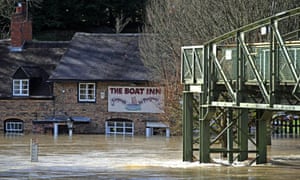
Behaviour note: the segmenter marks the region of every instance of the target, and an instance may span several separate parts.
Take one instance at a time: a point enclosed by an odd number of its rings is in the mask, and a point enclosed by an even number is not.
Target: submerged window
[[[94,102],[96,101],[96,97],[95,94],[96,96],[95,90],[96,92],[96,87],[95,83],[79,83],[79,92],[78,94],[80,103],[81,102]]]
[[[11,120],[6,120],[5,122],[4,131],[7,133],[23,133],[24,129],[24,122],[21,120],[13,119],[9,119]]]
[[[29,80],[27,79],[14,79],[13,82],[13,96],[29,96]]]
[[[131,120],[121,119],[110,119],[112,120],[107,120],[105,124],[106,132],[106,134],[121,135],[134,135],[134,124]]]

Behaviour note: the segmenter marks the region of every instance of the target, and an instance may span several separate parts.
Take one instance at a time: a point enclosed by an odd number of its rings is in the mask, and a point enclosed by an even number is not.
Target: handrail
[[[238,32],[245,32],[250,31],[257,28],[262,27],[268,24],[270,24],[271,20],[279,20],[283,19],[300,14],[300,7],[289,10],[281,12],[274,15],[257,21],[241,27],[234,30],[230,32],[226,33],[211,40],[204,43],[205,44],[217,43],[218,42],[223,41],[231,37],[234,37],[237,33]]]

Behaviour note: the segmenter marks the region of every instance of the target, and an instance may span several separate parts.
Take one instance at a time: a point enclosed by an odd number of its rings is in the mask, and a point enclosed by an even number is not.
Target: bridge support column
[[[189,92],[184,92],[183,95],[183,161],[190,161],[190,163],[193,159],[193,93]]]
[[[267,163],[267,123],[268,119],[272,117],[272,112],[270,111],[264,111],[261,117],[257,122],[257,147],[258,153],[257,164]]]
[[[200,121],[200,155],[199,153],[200,158],[199,158],[201,163],[210,163],[210,136],[209,129],[210,131],[209,121],[207,119],[203,119],[201,120]]]
[[[242,110],[238,110],[240,115],[238,119],[238,142],[240,151],[241,151],[238,158],[239,161],[243,161],[248,159],[248,120],[249,122],[248,113],[248,109],[240,109]]]
[[[234,140],[233,133],[232,125],[230,124],[234,123],[231,121],[233,121],[232,116],[232,109],[228,109],[227,116],[227,128],[228,126],[227,131],[227,147],[228,155],[227,153],[228,158],[228,162],[230,163],[233,163],[233,144]]]
[[[200,135],[199,150],[200,148],[199,157],[200,163],[210,163],[210,121],[213,111],[207,107],[200,107],[199,115],[200,121],[199,119],[200,127]],[[201,93],[200,100],[200,104],[204,104],[205,100],[206,97],[202,94]]]

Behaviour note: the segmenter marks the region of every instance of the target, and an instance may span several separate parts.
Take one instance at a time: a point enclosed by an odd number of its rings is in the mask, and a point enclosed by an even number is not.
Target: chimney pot
[[[18,2],[16,5],[16,13],[22,13],[23,11],[23,7],[21,2]]]

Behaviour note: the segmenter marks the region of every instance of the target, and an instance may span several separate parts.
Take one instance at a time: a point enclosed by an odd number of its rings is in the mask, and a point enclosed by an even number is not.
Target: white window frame
[[[9,121],[5,122],[5,131],[9,133],[22,133],[24,128],[24,123],[20,121]]]
[[[13,96],[29,96],[29,79],[14,79],[13,82]]]
[[[79,102],[95,102],[96,100],[96,83],[79,83],[78,88],[78,96]],[[89,86],[93,85],[92,86],[92,87]]]
[[[129,135],[133,136],[134,134],[134,122],[130,121],[127,121],[117,120],[115,121],[106,121],[105,124],[106,134],[109,135]]]

